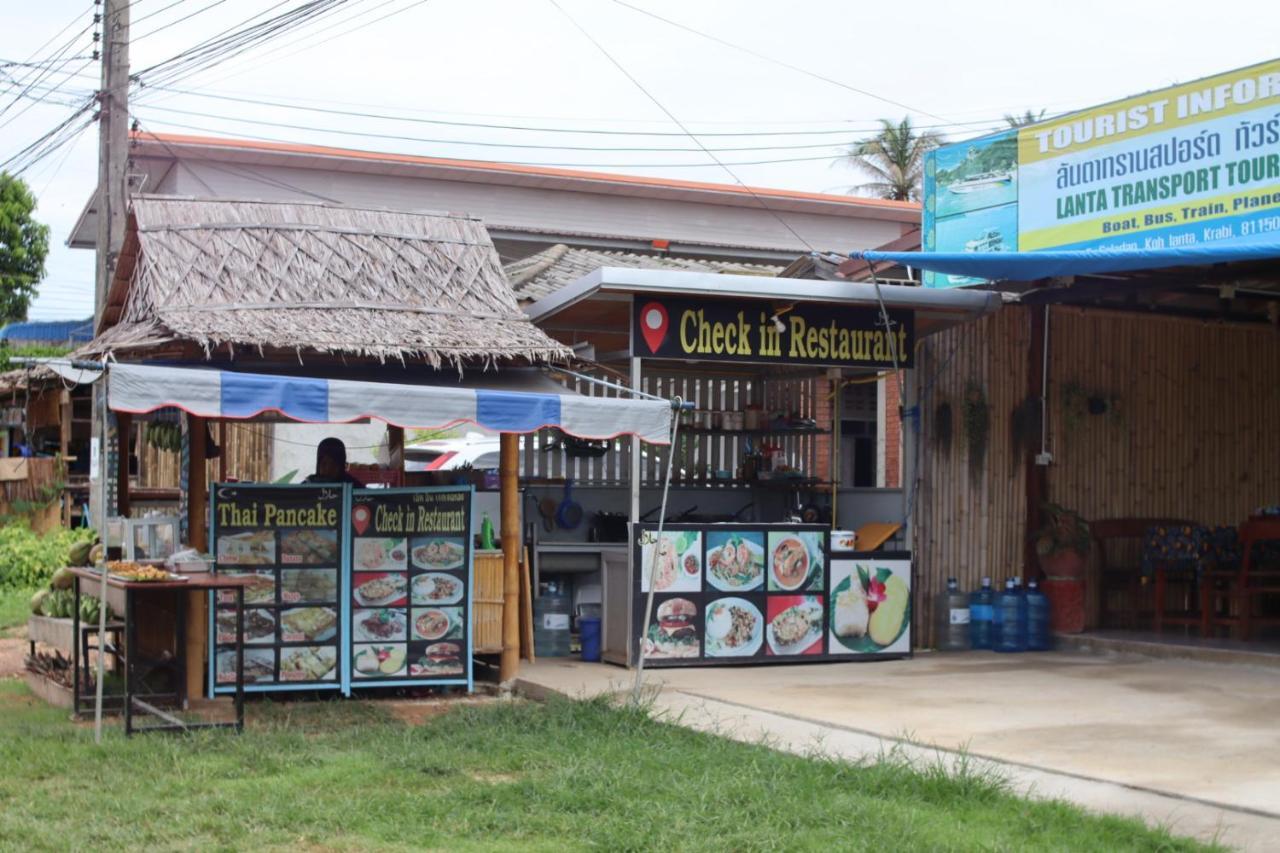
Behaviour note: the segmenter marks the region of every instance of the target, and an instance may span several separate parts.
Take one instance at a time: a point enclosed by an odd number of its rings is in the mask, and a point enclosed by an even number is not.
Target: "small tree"
[[[897,124],[882,118],[880,132],[875,136],[854,144],[846,156],[846,161],[875,180],[856,187],[882,198],[897,200],[916,200],[920,199],[925,155],[944,142],[944,137],[933,131],[916,132],[908,117]]]
[[[1029,125],[1035,124],[1043,120],[1045,116],[1045,110],[1041,109],[1038,113],[1028,108],[1021,116],[1009,114],[1004,114],[1004,120],[1010,128],[1018,128]]]
[[[49,226],[38,223],[32,216],[37,201],[23,180],[0,171],[0,325],[15,321],[25,320],[31,302],[37,294],[37,285],[44,275],[49,243]]]

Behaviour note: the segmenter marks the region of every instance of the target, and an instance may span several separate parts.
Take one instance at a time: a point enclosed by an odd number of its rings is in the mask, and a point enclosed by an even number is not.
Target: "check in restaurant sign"
[[[888,331],[878,309],[843,307],[835,304],[713,300],[678,300],[637,297],[633,314],[632,355],[645,358],[854,367],[893,368],[896,354],[897,365],[910,368],[915,341],[912,313],[890,311]]]

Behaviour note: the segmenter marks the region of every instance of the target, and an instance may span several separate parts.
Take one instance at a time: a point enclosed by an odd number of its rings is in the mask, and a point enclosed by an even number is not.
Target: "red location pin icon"
[[[643,306],[640,311],[640,326],[642,335],[651,352],[656,355],[665,337],[668,327],[668,315],[665,308],[660,304],[652,302]]]
[[[366,505],[356,505],[352,511],[352,522],[358,534],[363,534],[369,526],[372,514],[370,508]]]

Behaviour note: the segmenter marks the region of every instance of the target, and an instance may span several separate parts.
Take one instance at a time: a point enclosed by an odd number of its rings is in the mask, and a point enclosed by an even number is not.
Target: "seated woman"
[[[358,486],[363,485],[347,471],[346,449],[344,443],[336,437],[325,438],[317,447],[316,464],[315,473],[305,479],[304,483],[348,483]]]

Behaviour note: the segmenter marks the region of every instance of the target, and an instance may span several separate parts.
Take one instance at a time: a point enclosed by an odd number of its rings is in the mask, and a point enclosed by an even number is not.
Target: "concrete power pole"
[[[104,0],[102,8],[102,66],[99,99],[99,170],[96,206],[97,222],[94,317],[96,330],[101,330],[107,296],[118,255],[123,244],[127,214],[127,167],[129,151],[128,123],[130,0]],[[105,381],[99,381],[92,399],[95,443],[99,451],[91,472],[90,497],[91,511],[105,541],[105,519],[110,514],[108,480],[108,439]]]

